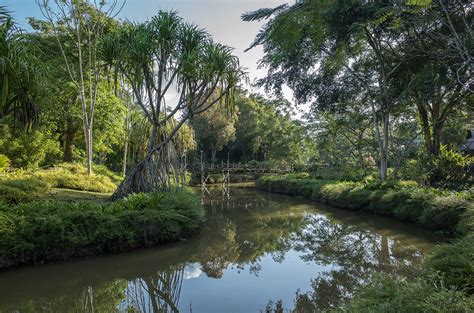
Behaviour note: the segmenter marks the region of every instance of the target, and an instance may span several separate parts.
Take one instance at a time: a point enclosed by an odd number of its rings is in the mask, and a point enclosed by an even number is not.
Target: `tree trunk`
[[[214,145],[211,145],[211,159],[212,167],[213,169],[216,162],[216,156],[217,150]]]
[[[128,147],[128,139],[126,139],[124,145],[123,163],[122,166],[122,173],[125,177],[127,170],[127,165]]]
[[[92,167],[93,162],[92,164],[93,151],[92,147],[93,142],[92,129],[90,126],[86,126],[86,141],[87,159],[87,163],[88,175],[91,176],[93,172]]]
[[[64,136],[63,148],[64,150],[63,161],[66,162],[72,162],[73,160],[73,141],[76,133],[76,129],[74,126],[74,122],[73,120],[70,116],[67,120],[66,132]]]
[[[175,184],[179,183],[172,180],[176,177],[176,172],[179,168],[179,166],[171,161],[172,160],[178,161],[175,150],[171,143],[165,144],[162,143],[157,149],[148,149],[151,151],[143,161],[139,163],[128,173],[123,181],[119,186],[112,196],[112,200],[117,200],[125,197],[132,193],[153,192],[159,190],[169,190]]]
[[[439,124],[442,123],[438,120],[437,120],[433,127],[432,136],[433,136],[432,140],[433,144],[432,143],[433,148],[432,153],[435,157],[439,156],[441,147],[441,135],[442,125]]]
[[[148,142],[147,149],[147,153],[150,154],[151,154],[153,149],[157,143],[158,131],[158,125],[153,125],[152,129]]]
[[[389,115],[388,113],[384,113],[382,117],[382,124],[383,134],[380,155],[380,177],[382,181],[386,181],[388,176],[388,157],[389,135]]]
[[[433,153],[433,148],[432,143],[431,132],[430,128],[429,121],[428,113],[423,105],[418,105],[418,110],[420,125],[423,136],[422,135],[425,148],[429,153]]]
[[[125,136],[124,149],[123,160],[122,169],[122,173],[125,177],[127,170],[127,164],[128,150],[129,142],[130,114],[130,101],[127,101],[127,112],[125,120]]]

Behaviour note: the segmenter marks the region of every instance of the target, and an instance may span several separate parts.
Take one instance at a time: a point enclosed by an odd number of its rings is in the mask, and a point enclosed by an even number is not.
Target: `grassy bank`
[[[451,243],[438,246],[432,250],[415,276],[409,279],[382,274],[376,277],[366,286],[360,289],[352,301],[339,311],[348,312],[470,312],[474,306],[474,195],[470,192],[457,193],[421,187],[411,182],[382,183],[378,182],[357,182],[331,181],[312,178],[304,173],[297,175],[275,176],[261,177],[256,183],[257,188],[268,191],[300,196],[341,208],[352,210],[359,210],[389,216],[448,234],[454,239]]]
[[[444,232],[451,235],[460,236],[464,235],[473,230],[474,224],[474,210],[472,193],[454,193],[428,188],[423,188],[412,182],[398,182],[394,183],[333,181],[319,180],[303,175],[288,175],[284,176],[265,176],[256,181],[257,188],[267,191],[295,195],[344,209],[359,210],[381,215],[391,216],[403,221],[407,221],[418,224],[424,227]]]
[[[24,264],[33,264],[85,257],[101,254],[121,252],[137,248],[153,246],[161,243],[179,240],[198,231],[204,216],[204,210],[196,196],[191,191],[181,190],[167,193],[137,194],[117,202],[93,201],[57,201],[45,200],[14,205],[0,204],[0,264],[0,268],[6,268]]]

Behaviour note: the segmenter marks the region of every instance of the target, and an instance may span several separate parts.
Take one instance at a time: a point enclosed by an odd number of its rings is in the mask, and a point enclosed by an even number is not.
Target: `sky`
[[[138,22],[147,20],[157,13],[159,9],[168,10],[177,10],[185,21],[194,23],[207,30],[216,41],[234,48],[234,52],[240,59],[242,66],[246,68],[251,82],[258,78],[265,76],[266,69],[258,69],[258,61],[262,58],[263,54],[261,47],[257,47],[247,52],[243,52],[252,43],[262,24],[257,22],[241,22],[242,13],[265,7],[274,7],[291,1],[287,0],[128,0],[120,13],[119,18]],[[27,17],[42,17],[35,0],[0,0],[1,5],[6,5],[11,12],[16,22],[27,28]],[[291,92],[286,91],[284,96],[291,101]]]

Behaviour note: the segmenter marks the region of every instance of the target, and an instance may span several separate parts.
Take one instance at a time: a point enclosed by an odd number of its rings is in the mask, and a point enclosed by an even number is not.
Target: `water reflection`
[[[26,268],[0,274],[0,312],[258,312],[270,300],[282,299],[281,306],[299,312],[315,312],[339,306],[351,296],[355,289],[366,281],[375,272],[391,272],[403,274],[403,266],[417,263],[434,242],[431,234],[386,219],[344,211],[330,210],[294,198],[257,192],[244,188],[235,188],[223,195],[221,190],[213,190],[203,199],[210,213],[202,234],[185,242],[144,251],[55,265]]]

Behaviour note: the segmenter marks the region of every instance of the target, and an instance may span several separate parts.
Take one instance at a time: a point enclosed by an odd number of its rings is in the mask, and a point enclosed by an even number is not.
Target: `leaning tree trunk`
[[[172,142],[164,144],[160,144],[157,148],[150,150],[145,159],[134,167],[126,176],[124,180],[117,189],[112,196],[112,200],[117,200],[125,197],[131,194],[145,192],[151,192],[163,190],[169,190],[170,188],[179,184],[175,179],[175,178],[180,176],[175,173],[179,170],[177,155],[172,143]]]

